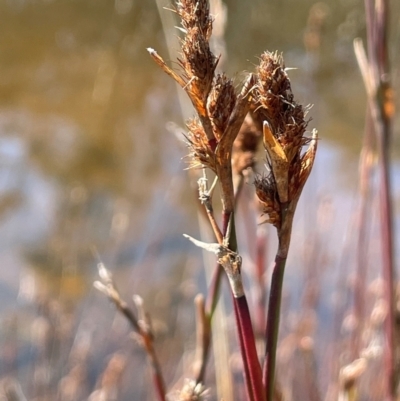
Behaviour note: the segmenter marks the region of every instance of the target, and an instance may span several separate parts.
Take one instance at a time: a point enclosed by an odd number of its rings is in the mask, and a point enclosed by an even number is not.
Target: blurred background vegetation
[[[184,169],[185,148],[166,127],[170,120],[183,127],[182,112],[175,86],[156,66],[146,52],[146,47],[153,47],[168,61],[168,51],[176,52],[178,48],[166,49],[165,33],[175,41],[179,31],[164,32],[156,2],[145,0],[0,0],[0,372],[5,388],[17,388],[10,378],[17,379],[29,400],[75,400],[86,399],[105,383],[119,383],[117,399],[153,399],[146,380],[145,357],[129,336],[127,326],[103,297],[91,290],[98,260],[92,250],[96,249],[101,259],[114,273],[122,294],[128,299],[135,292],[144,297],[160,340],[169,345],[161,349],[161,361],[172,364],[166,375],[169,382],[177,380],[181,356],[193,346],[193,297],[204,284],[202,265],[198,253],[181,237],[183,232],[194,234],[197,229],[195,193]],[[318,129],[321,139],[317,163],[300,206],[293,255],[306,248],[317,233],[308,232],[305,224],[322,203],[329,221],[324,238],[324,263],[330,269],[320,282],[333,292],[338,274],[351,259],[346,253],[357,191],[357,166],[365,122],[365,92],[353,50],[353,39],[365,35],[363,2],[359,0],[256,0],[252,1],[226,0],[227,14],[221,66],[230,76],[239,76],[243,70],[253,70],[258,55],[265,49],[283,51],[287,67],[297,68],[289,72],[296,98],[304,104],[313,103],[311,126]],[[393,1],[390,38],[393,86],[398,89],[400,78],[400,3]],[[396,216],[395,227],[399,229],[399,121],[397,117],[392,147]],[[297,281],[303,260],[289,263],[288,283],[294,294],[292,300],[300,297],[301,289]],[[332,299],[325,295],[321,308],[321,316],[328,321]],[[161,6],[170,7],[166,0]]]

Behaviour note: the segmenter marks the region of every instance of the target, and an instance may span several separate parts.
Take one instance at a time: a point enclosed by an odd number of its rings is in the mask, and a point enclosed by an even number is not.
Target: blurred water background
[[[134,293],[140,293],[151,312],[160,341],[168,340],[168,346],[161,349],[161,360],[172,362],[166,376],[169,382],[177,380],[181,354],[193,346],[193,297],[204,284],[201,254],[182,238],[182,232],[197,236],[196,193],[184,168],[185,147],[166,125],[170,120],[183,127],[182,107],[175,86],[152,61],[145,49],[151,46],[168,61],[178,48],[178,31],[164,31],[156,2],[144,0],[0,0],[0,376],[17,378],[29,400],[86,399],[110,362],[122,370],[119,399],[153,399],[146,381],[145,357],[129,336],[126,324],[102,296],[92,289],[98,261],[93,249],[114,273],[122,294],[128,299]],[[358,161],[364,130],[366,105],[364,88],[353,51],[353,38],[365,36],[363,2],[359,0],[289,0],[251,1],[230,0],[225,2],[227,9],[225,32],[219,49],[224,53],[220,65],[230,76],[243,77],[242,70],[253,71],[259,53],[267,50],[283,52],[292,82],[295,98],[304,104],[312,103],[310,128],[317,127],[321,137],[317,162],[298,210],[293,252],[300,255],[314,237],[315,212],[323,204],[329,227],[324,234],[324,264],[330,268],[321,273],[322,287],[334,292],[340,273],[352,259],[346,252],[357,202],[358,184]],[[400,2],[392,2],[392,19],[390,44],[394,86],[398,89],[400,78]],[[397,117],[392,145],[396,216],[395,227],[399,229],[399,121]],[[295,301],[301,296],[299,277],[305,258],[289,261],[287,284]],[[77,359],[87,357],[85,368],[70,375],[82,379],[79,395],[67,396],[62,379],[68,378]],[[321,316],[328,321],[331,298],[327,295],[321,303]],[[168,49],[165,34],[174,44]],[[370,218],[376,225],[377,213]]]

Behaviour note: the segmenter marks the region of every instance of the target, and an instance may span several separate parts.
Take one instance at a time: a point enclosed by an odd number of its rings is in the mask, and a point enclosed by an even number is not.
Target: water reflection
[[[193,322],[192,300],[195,284],[199,269],[196,252],[181,237],[182,232],[196,233],[196,221],[190,218],[194,214],[193,193],[182,162],[186,150],[164,126],[170,120],[182,124],[181,112],[174,86],[155,66],[144,49],[150,45],[166,56],[167,51],[155,2],[127,0],[44,1],[14,0],[0,3],[0,23],[3,31],[0,40],[0,242],[2,338],[1,374],[20,376],[24,392],[37,399],[53,399],[59,390],[68,399],[85,399],[103,373],[103,380],[111,376],[120,383],[121,399],[132,395],[132,382],[117,375],[121,369],[132,369],[144,360],[140,351],[129,343],[125,324],[117,315],[112,324],[113,335],[108,331],[113,312],[104,299],[91,292],[96,260],[91,249],[96,249],[104,262],[114,270],[123,293],[140,292],[147,300],[162,339],[168,339],[168,347],[161,351],[161,358],[176,364],[185,347],[180,339]],[[287,66],[300,68],[290,73],[295,91],[305,103],[315,103],[312,117],[322,136],[322,149],[313,180],[316,189],[304,199],[303,210],[316,206],[315,192],[332,194],[340,209],[351,215],[351,198],[356,178],[356,161],[363,131],[365,110],[364,92],[352,48],[353,38],[364,34],[364,19],[360,3],[351,0],[316,2],[307,0],[299,1],[242,2],[229,0],[225,38],[228,55],[223,67],[232,75],[253,68],[257,55],[267,48],[283,50]],[[79,375],[85,378],[79,393],[67,396],[64,389]],[[140,375],[134,382],[136,399],[143,399],[147,386]],[[134,355],[127,361],[117,355],[106,358],[124,346]],[[333,236],[335,245],[341,240],[346,221],[341,221]],[[92,341],[93,349],[76,357]],[[172,308],[183,301],[185,305],[177,312]],[[50,377],[45,364],[56,368]],[[301,235],[297,242],[300,249],[305,242]],[[393,13],[398,13],[400,5],[395,3]],[[34,375],[36,384],[26,385]],[[397,53],[392,64],[399,65]],[[39,335],[30,337],[30,329]],[[58,388],[61,378],[67,380]],[[46,347],[51,342],[51,353]]]

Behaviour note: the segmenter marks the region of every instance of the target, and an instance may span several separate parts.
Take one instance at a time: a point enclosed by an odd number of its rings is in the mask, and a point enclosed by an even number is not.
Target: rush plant
[[[154,49],[147,49],[157,65],[187,93],[197,115],[187,121],[184,137],[188,150],[187,158],[190,169],[198,174],[199,200],[216,239],[210,244],[185,235],[195,245],[215,254],[215,269],[206,295],[199,294],[196,298],[197,348],[192,376],[178,392],[178,401],[198,401],[205,395],[205,374],[210,353],[213,318],[224,275],[229,283],[248,401],[264,401],[283,400],[275,373],[284,273],[290,246],[295,211],[304,186],[311,172],[316,155],[318,139],[316,130],[308,131],[307,108],[296,102],[292,92],[290,79],[281,54],[267,51],[262,54],[254,72],[247,74],[239,84],[218,70],[219,58],[210,47],[213,22],[207,0],[178,0],[172,10],[181,20],[181,48],[177,71],[173,70]],[[346,347],[337,351],[340,361],[333,369],[333,393],[326,396],[328,400],[355,401],[362,398],[358,393],[359,378],[369,369],[375,377],[377,373],[370,361],[378,358],[383,347],[384,385],[380,387],[379,379],[362,391],[368,394],[373,387],[388,400],[396,400],[398,384],[399,348],[395,340],[399,335],[396,323],[396,274],[394,264],[394,244],[389,155],[392,122],[394,113],[393,91],[390,81],[387,41],[388,1],[366,0],[368,53],[364,50],[361,40],[355,40],[355,50],[367,91],[369,124],[361,161],[361,198],[357,277],[359,284],[354,291],[354,321],[358,322]],[[263,256],[258,256],[255,276],[258,280],[254,307],[249,308],[248,291],[241,275],[248,267],[242,261],[235,223],[236,208],[242,192],[244,182],[253,185],[253,193],[257,196],[262,222],[275,226],[278,242],[269,287],[265,279],[266,266]],[[373,153],[378,155],[379,189],[381,214],[382,270],[385,291],[374,307],[369,319],[365,318],[366,289],[367,201],[371,195]],[[108,271],[100,263],[99,270],[101,281],[95,286],[108,296],[129,321],[148,356],[159,401],[167,400],[167,389],[156,354],[151,324],[140,298],[134,297],[137,313],[132,312],[121,298]],[[308,396],[303,399],[319,400],[314,368],[304,374],[297,369],[294,374],[299,382],[304,379]],[[259,174],[255,168],[255,157],[261,141],[265,150],[266,170]],[[310,338],[302,337],[303,361],[311,368]],[[259,248],[265,247],[265,237],[249,230],[246,234],[256,240]],[[383,322],[384,346],[376,346],[380,326]],[[265,351],[255,345],[261,334]],[[216,218],[215,209],[223,211],[221,218]],[[369,393],[367,399],[383,399]],[[377,149],[370,147],[375,141]]]
[[[218,294],[221,275],[224,271],[229,280],[234,308],[238,337],[244,368],[244,374],[249,401],[272,401],[274,393],[275,366],[283,277],[289,249],[293,220],[297,204],[305,183],[311,171],[317,150],[317,133],[314,129],[307,137],[307,109],[295,101],[282,56],[278,53],[264,52],[254,74],[250,72],[240,85],[241,89],[237,92],[232,80],[222,73],[216,73],[219,58],[211,52],[209,42],[212,31],[212,21],[207,0],[185,0],[177,2],[173,10],[181,19],[181,54],[178,60],[180,71],[176,72],[170,68],[156,51],[151,48],[147,49],[155,62],[182,87],[193,104],[197,116],[188,121],[186,138],[189,151],[189,167],[204,170],[203,178],[199,180],[200,199],[205,207],[216,239],[216,243],[204,243],[186,235],[194,244],[215,254],[217,264],[206,304],[210,305],[203,313],[205,325],[201,369],[196,380],[197,385],[202,382],[208,353],[211,318]],[[244,138],[255,133],[263,139],[263,144],[266,151],[267,169],[263,175],[257,176],[254,181],[255,189],[268,223],[276,227],[279,242],[271,283],[265,339],[265,354],[261,365],[256,350],[255,338],[245,290],[242,279],[242,260],[238,248],[235,226],[235,196],[238,192],[233,180],[233,174],[243,175],[244,169],[252,167],[250,155],[255,149],[246,149]],[[211,170],[220,186],[222,213],[221,227],[214,216],[213,190],[207,187],[206,170]]]

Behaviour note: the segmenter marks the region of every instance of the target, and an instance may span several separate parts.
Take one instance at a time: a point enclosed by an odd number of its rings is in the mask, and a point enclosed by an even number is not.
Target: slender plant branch
[[[196,363],[197,373],[195,374],[196,382],[201,383],[204,379],[205,368],[208,359],[211,334],[211,322],[218,300],[223,269],[221,265],[219,263],[214,270],[210,286],[206,296],[205,315],[206,322],[204,324],[207,328],[204,333],[204,338],[202,343],[203,357],[201,364]],[[235,208],[241,193],[241,189],[243,188],[244,178],[243,174],[238,174],[238,180],[235,182],[236,188],[234,192],[235,202]],[[227,224],[227,220],[225,220],[224,229],[226,235]],[[241,340],[240,336],[239,340]]]
[[[99,274],[101,281],[94,281],[94,287],[107,296],[117,309],[127,320],[131,325],[133,329],[138,336],[140,345],[143,347],[146,352],[150,366],[151,366],[154,386],[159,401],[166,401],[166,388],[162,373],[161,367],[154,347],[154,338],[148,316],[144,312],[141,298],[137,296],[133,297],[140,316],[139,320],[134,313],[129,307],[127,303],[122,299],[115,285],[111,274],[102,263],[98,263]]]
[[[218,243],[222,244],[223,240],[223,235],[215,219],[213,206],[212,199],[212,195],[218,181],[218,176],[216,176],[210,189],[207,188],[207,179],[205,169],[203,169],[203,177],[198,180],[199,192],[199,198],[202,205],[204,205],[210,224],[213,230],[215,236]]]
[[[255,344],[255,340],[247,302],[244,291],[241,274],[241,257],[227,246],[227,238],[231,237],[232,217],[231,219],[223,245],[215,244],[209,244],[196,240],[189,236],[185,235],[185,237],[192,241],[195,245],[212,252],[217,255],[218,261],[225,271],[230,283],[236,320],[240,348],[244,366],[244,374],[249,401],[265,401],[265,394],[262,383],[261,368],[258,359]]]
[[[275,374],[276,352],[279,329],[280,316],[280,312],[282,292],[284,272],[286,263],[286,258],[282,258],[277,255],[275,259],[275,264],[273,270],[271,281],[271,288],[269,297],[266,336],[266,349],[263,376],[263,382],[267,390],[267,401],[273,400]]]
[[[238,328],[242,351],[248,370],[246,373],[248,384],[249,400],[265,400],[265,393],[262,384],[262,373],[255,345],[255,339],[247,301],[244,295],[240,297],[234,297],[235,313],[238,323]]]
[[[256,306],[257,324],[256,322],[258,328],[257,332],[261,335],[263,331],[266,326],[266,312],[265,308],[267,297],[265,273],[266,275],[266,267],[267,259],[266,261],[267,243],[267,236],[266,232],[261,231],[257,236],[257,244],[256,267],[256,278],[257,292],[258,294],[256,302],[257,302]]]
[[[356,281],[354,291],[354,312],[355,318],[358,323],[352,334],[351,344],[352,360],[358,359],[360,353],[361,339],[361,334],[363,329],[365,316],[366,279],[367,275],[366,269],[368,266],[368,245],[367,241],[370,224],[370,219],[367,217],[371,207],[371,183],[374,164],[372,139],[373,133],[371,129],[371,117],[368,107],[366,121],[366,127],[360,159],[359,166],[359,184],[360,204],[358,209],[357,224],[357,230],[358,234],[357,243],[357,254]]]
[[[261,401],[265,400],[264,390],[263,392],[261,369],[258,359],[255,344],[255,339],[248,307],[247,301],[243,291],[240,271],[241,265],[234,267],[238,270],[235,272],[230,263],[220,258],[218,266],[214,275],[213,285],[210,289],[209,307],[211,308],[210,315],[205,315],[206,328],[202,346],[202,362],[195,380],[199,382],[204,378],[205,366],[208,356],[210,341],[210,326],[212,314],[218,293],[220,279],[221,279],[222,266],[226,271],[231,283],[235,315],[237,323],[238,337],[244,365],[244,373],[248,395],[250,401]],[[236,244],[236,237],[232,213],[230,223],[225,219],[223,229],[226,235]],[[232,255],[235,253],[231,249],[227,248],[227,252]],[[200,242],[192,240],[195,244],[200,246]]]
[[[206,362],[208,358],[211,337],[211,333],[210,320],[207,316],[205,310],[205,306],[204,299],[203,295],[200,294],[195,297],[196,315],[196,353],[195,364],[196,371],[194,375],[195,376],[196,384],[204,382],[204,378],[206,366]]]
[[[276,354],[278,339],[283,282],[284,274],[287,258],[290,242],[295,206],[289,204],[284,210],[282,214],[282,228],[278,230],[279,244],[271,279],[271,286],[269,298],[266,331],[266,348],[263,375],[263,382],[266,389],[267,401],[272,401],[274,393],[275,372],[276,360]]]
[[[396,365],[397,347],[394,341],[395,335],[395,287],[396,279],[393,254],[394,237],[392,224],[393,220],[393,210],[391,200],[392,192],[391,188],[389,147],[391,136],[391,126],[394,110],[392,90],[389,79],[390,75],[388,56],[388,26],[389,4],[387,0],[377,1],[365,0],[367,19],[367,36],[368,56],[366,55],[360,39],[355,39],[354,48],[367,92],[368,103],[372,118],[375,134],[377,139],[378,159],[378,168],[380,188],[381,235],[383,268],[383,276],[385,284],[385,298],[388,308],[388,313],[385,323],[386,346],[385,351],[385,365],[387,381],[387,396],[393,401],[396,397]]]
[[[278,245],[278,251],[275,258],[275,264],[272,273],[271,282],[271,286],[268,305],[267,324],[265,336],[266,341],[264,367],[263,370],[263,382],[266,389],[267,401],[272,401],[274,394],[276,355],[278,340],[280,316],[282,296],[283,281],[287,257],[289,250],[294,213],[296,208],[296,200],[284,206],[281,218],[283,223],[278,231],[279,244]]]

